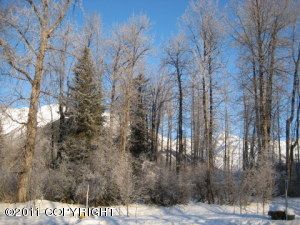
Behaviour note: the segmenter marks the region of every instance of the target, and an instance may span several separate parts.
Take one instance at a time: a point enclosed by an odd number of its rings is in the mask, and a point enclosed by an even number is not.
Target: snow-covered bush
[[[191,188],[191,184],[189,180],[189,170],[187,169],[182,170],[178,175],[175,170],[170,170],[165,167],[160,167],[157,172],[155,181],[154,185],[150,188],[149,192],[150,198],[152,203],[164,206],[169,206],[177,204],[182,204],[187,203],[190,199]]]
[[[204,202],[206,201],[207,189],[206,175],[207,173],[207,165],[202,163],[197,164],[199,165],[194,166],[193,170],[194,172],[192,178],[193,185],[192,194],[194,200]]]
[[[136,162],[135,163],[135,171],[134,171],[137,177],[135,181],[135,195],[139,203],[151,203],[151,200],[150,191],[155,189],[156,182],[159,169],[159,167],[157,167],[155,163],[143,158],[140,162]],[[136,168],[137,166],[139,168],[137,170]],[[140,163],[137,165],[136,164]]]
[[[233,174],[227,171],[219,170],[215,170],[212,175],[212,179],[214,190],[215,203],[222,204],[233,204],[236,200],[236,196],[237,188],[234,177],[235,178]]]
[[[265,213],[265,205],[271,198],[276,190],[275,187],[275,180],[276,176],[274,166],[271,160],[267,158],[262,162],[258,163],[257,170],[255,174],[256,192],[256,197],[262,202],[263,206],[263,213]]]
[[[108,145],[99,145],[97,149],[93,152],[92,156],[87,159],[88,164],[80,166],[80,170],[75,173],[80,174],[79,177],[76,181],[76,186],[74,198],[76,202],[85,203],[86,197],[87,187],[89,184],[89,204],[94,206],[123,204],[127,205],[136,199],[136,195],[132,167],[132,160],[129,154],[125,153],[121,154],[113,145],[109,150]]]
[[[18,163],[19,161],[18,152],[21,148],[19,147],[22,145],[22,141],[14,142],[10,141],[8,137],[3,137],[0,152],[0,201],[7,202],[12,202],[16,201],[17,185],[18,179],[17,181]]]
[[[44,198],[50,200],[66,202],[73,202],[70,200],[73,200],[73,195],[76,184],[74,175],[70,174],[68,169],[68,165],[66,163],[62,163],[58,169],[50,169],[47,178],[44,182],[44,191],[43,189]]]
[[[104,176],[102,176],[98,174],[94,174],[90,171],[85,171],[85,179],[83,179],[81,183],[80,183],[76,186],[75,195],[76,202],[83,203],[85,203],[88,186],[89,186],[89,205],[93,206],[107,204],[103,199],[105,199],[106,190],[105,189],[107,186],[107,181]]]
[[[1,170],[0,173],[0,201],[3,202],[13,202],[16,200],[15,197],[17,185],[17,178],[14,173],[6,171],[7,170]]]
[[[120,198],[120,202],[125,205],[126,205],[127,211],[127,217],[129,214],[129,205],[132,201],[136,200],[135,186],[134,183],[135,177],[133,173],[132,166],[132,160],[130,154],[128,154],[124,152],[118,157],[118,161],[116,165],[115,166],[114,173],[112,179],[118,190]]]

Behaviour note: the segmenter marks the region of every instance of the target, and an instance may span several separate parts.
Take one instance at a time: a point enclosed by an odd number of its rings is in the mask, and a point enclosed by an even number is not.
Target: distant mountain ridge
[[[4,134],[15,133],[21,133],[23,132],[25,128],[25,124],[27,121],[28,112],[28,108],[24,107],[25,108],[9,108],[4,111],[0,112],[0,116],[4,133]],[[38,127],[42,127],[49,123],[58,119],[59,119],[58,106],[57,104],[52,104],[50,105],[45,105],[40,107],[38,113]]]
[[[27,121],[28,112],[28,108],[10,108],[6,110],[1,112],[0,111],[0,116],[2,123],[4,134],[9,135],[16,137],[23,134],[25,130],[25,124]],[[242,155],[243,141],[240,137],[233,135],[229,135],[227,142],[228,147],[230,155],[230,162],[233,170],[239,170],[242,166]],[[38,127],[42,127],[51,122],[53,122],[59,119],[59,112],[57,104],[51,104],[49,105],[45,105],[40,107],[38,113]],[[225,150],[224,138],[224,134],[220,134],[217,140],[215,152],[215,166],[221,169],[223,166],[224,148]],[[187,139],[187,154],[191,155],[191,143],[189,139]],[[281,144],[282,154],[283,161],[285,157],[284,153],[285,151],[285,144],[282,140]],[[172,140],[172,151],[175,155],[175,152],[176,140]],[[167,145],[167,140],[164,136],[163,145],[165,148]],[[165,154],[163,150],[160,154]],[[108,116],[106,112],[105,114],[106,118]],[[159,140],[159,144],[162,142]],[[161,136],[158,137],[161,139]]]

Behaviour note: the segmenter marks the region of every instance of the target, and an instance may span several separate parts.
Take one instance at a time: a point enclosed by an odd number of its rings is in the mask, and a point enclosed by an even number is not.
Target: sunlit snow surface
[[[116,212],[113,217],[102,217],[80,219],[77,217],[66,216],[62,217],[46,216],[44,213],[39,216],[29,217],[8,217],[4,215],[5,208],[9,208],[16,207],[20,208],[33,206],[33,202],[17,204],[0,203],[0,224],[3,225],[18,224],[27,225],[78,224],[84,225],[93,224],[110,224],[114,225],[119,224],[151,224],[155,225],[178,224],[208,224],[215,225],[238,224],[291,224],[296,225],[300,224],[300,198],[291,198],[289,201],[289,207],[296,213],[296,220],[287,222],[283,221],[271,221],[267,215],[263,215],[261,205],[257,208],[257,204],[252,204],[243,209],[243,213],[241,215],[239,207],[230,206],[210,205],[202,203],[190,203],[186,205],[181,205],[170,207],[163,207],[140,205],[130,205],[129,210],[129,217],[126,216],[126,208],[122,206],[120,207],[116,207],[121,213]],[[44,200],[35,200],[35,207],[39,207],[41,212],[47,208],[58,208],[81,207],[77,205],[70,205],[63,203],[52,202]],[[277,198],[271,202],[271,205],[279,205],[284,206],[284,198]],[[267,213],[269,206],[266,206],[266,213]]]

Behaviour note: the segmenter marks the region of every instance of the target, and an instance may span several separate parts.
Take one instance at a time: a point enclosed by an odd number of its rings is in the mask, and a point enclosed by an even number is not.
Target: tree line
[[[89,184],[93,203],[98,204],[128,203],[138,200],[165,205],[187,202],[190,198],[210,203],[246,204],[255,197],[264,203],[273,195],[278,179],[277,165],[284,165],[286,177],[291,180],[295,162],[299,162],[299,121],[300,109],[299,86],[299,67],[300,55],[298,1],[290,0],[255,0],[231,1],[225,10],[216,1],[196,0],[190,2],[184,14],[180,19],[179,33],[162,45],[159,65],[149,64],[149,58],[154,56],[150,19],[145,15],[132,16],[125,22],[114,27],[108,34],[104,34],[99,16],[87,16],[82,27],[71,22],[74,10],[80,7],[80,2],[68,0],[54,1],[45,0],[37,1],[28,0],[13,2],[1,2],[0,23],[1,75],[3,84],[11,85],[2,97],[3,111],[19,102],[29,105],[28,119],[25,132],[14,145],[8,141],[9,137],[2,132],[0,140],[0,156],[2,177],[0,199],[24,201],[42,196],[51,200],[84,202],[85,188]],[[42,128],[37,125],[38,106],[48,102],[57,103],[59,119]],[[227,61],[235,56],[234,69]],[[240,140],[241,146],[234,142],[237,136]],[[242,150],[237,157],[237,149]]]

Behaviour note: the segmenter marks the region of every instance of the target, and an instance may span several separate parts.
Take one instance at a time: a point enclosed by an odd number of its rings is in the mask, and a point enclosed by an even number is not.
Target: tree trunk
[[[208,146],[207,142],[208,126],[207,111],[206,94],[206,85],[205,78],[203,75],[202,82],[202,89],[203,91],[202,95],[203,109],[204,125],[204,140],[203,138],[204,144],[204,149],[206,156],[207,160],[208,158],[207,150],[208,151],[207,145]]]
[[[212,141],[213,133],[213,94],[212,79],[211,64],[211,60],[209,57],[208,61],[208,65],[209,85],[209,124],[208,143],[208,181],[207,185],[208,193],[208,200],[209,204],[214,202],[214,199],[212,187],[212,180],[211,176],[212,170],[214,166],[213,157],[213,145]]]
[[[172,134],[173,128],[172,124],[173,126],[172,117],[172,113],[170,116],[170,122],[169,126],[170,124],[169,128],[170,134],[169,133],[170,139],[170,145],[169,160],[169,167],[171,170],[172,162],[172,149],[173,145],[172,140]]]
[[[279,99],[279,95],[277,90],[277,137],[279,156],[279,164],[283,163],[282,162],[282,158],[281,157],[282,153],[281,152],[281,141],[280,126],[280,112]]]
[[[178,174],[181,168],[181,167],[183,152],[183,99],[182,86],[181,75],[179,71],[179,69],[177,66],[177,78],[179,93],[179,102],[178,121],[178,152],[177,163],[176,170]]]
[[[47,46],[47,37],[45,32],[41,32],[41,41],[35,69],[35,74],[33,82],[30,100],[30,104],[28,116],[26,135],[26,139],[24,151],[24,161],[21,166],[21,170],[19,175],[18,186],[18,202],[24,202],[30,199],[28,197],[29,181],[30,177],[32,168],[32,164],[35,146],[37,130],[37,116],[39,99],[41,86],[41,82],[43,74],[43,67],[45,54]]]
[[[290,116],[286,121],[286,172],[289,178],[291,178],[292,159],[293,155],[292,148],[290,147],[291,143],[290,145],[291,140],[290,139],[290,135],[291,125],[294,118],[296,92],[299,87],[299,78],[298,71],[300,59],[300,47],[299,45],[297,61],[295,63],[295,67],[293,83],[292,95],[291,102],[291,107]]]
[[[156,113],[157,113],[156,106],[156,102],[154,101],[152,102],[151,115],[151,136],[150,134],[151,140],[151,160],[156,161],[157,159],[156,147],[157,143],[155,141],[156,122],[156,116],[157,118]]]
[[[244,94],[243,98],[244,106],[244,132],[243,149],[243,170],[247,169],[249,165],[249,158],[248,154],[249,146],[248,147],[249,139],[249,124],[248,105],[247,105],[245,93]]]
[[[62,69],[60,70],[59,77],[59,100],[58,98],[59,106],[59,116],[60,114],[59,121],[59,130],[58,145],[59,143],[58,151],[56,157],[56,161],[60,161],[62,158],[62,150],[63,152],[62,144],[64,140],[65,132],[66,134],[65,128],[66,130],[65,123],[65,118],[64,105],[65,107],[64,98],[64,93],[65,75],[66,77],[65,70],[65,60],[66,58],[63,54],[62,58],[62,62],[61,60],[62,66],[61,64]],[[65,46],[65,53],[66,51],[66,44]]]

